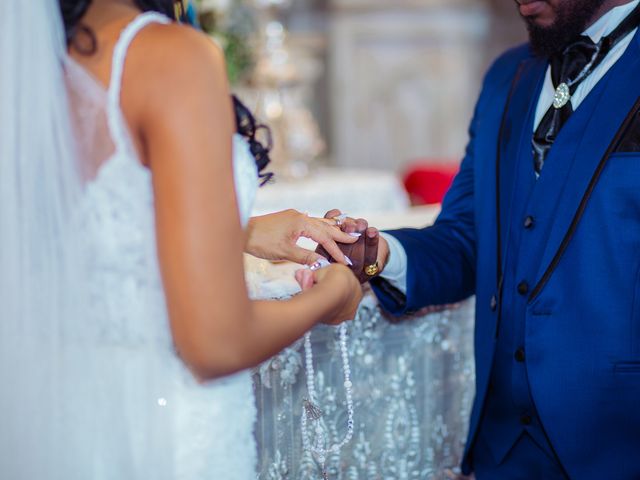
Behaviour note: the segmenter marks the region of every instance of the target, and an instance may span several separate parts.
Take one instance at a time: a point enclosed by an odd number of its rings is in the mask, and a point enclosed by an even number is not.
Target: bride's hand
[[[340,249],[352,262],[350,265],[352,271],[362,284],[367,282],[379,274],[383,269],[388,256],[388,246],[385,240],[380,235],[378,229],[369,226],[367,220],[362,218],[356,219],[347,216],[339,210],[335,209],[326,213],[325,218],[330,219],[335,222],[339,217],[340,221],[340,229],[346,233],[360,235],[357,242],[349,244],[339,244]],[[326,257],[326,252],[320,244],[315,252]]]
[[[248,237],[245,251],[257,257],[269,260],[288,260],[296,263],[310,265],[322,258],[321,254],[299,247],[296,243],[300,237],[310,238],[322,246],[327,253],[337,262],[345,265],[349,263],[344,254],[335,242],[351,244],[357,241],[359,237],[342,231],[336,227],[335,220],[311,217],[295,210],[290,209],[275,213],[251,218],[247,230]]]
[[[333,264],[329,266],[315,271],[308,269],[303,269],[296,271],[295,276],[303,292],[320,288],[326,289],[322,297],[322,301],[335,304],[334,312],[329,320],[324,323],[335,325],[354,318],[363,295],[361,286],[357,279],[349,269],[341,265]]]

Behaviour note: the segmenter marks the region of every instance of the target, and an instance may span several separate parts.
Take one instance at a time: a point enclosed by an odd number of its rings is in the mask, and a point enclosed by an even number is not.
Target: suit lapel
[[[600,81],[581,104],[574,114],[583,116],[583,121],[574,121],[571,117],[564,127],[550,152],[532,198],[532,204],[538,206],[541,211],[554,210],[551,229],[536,278],[538,283],[531,296],[531,300],[537,295],[552,272],[565,246],[570,239],[581,209],[581,205],[591,182],[597,180],[597,173],[611,143],[640,94],[640,32],[638,32],[621,58]]]

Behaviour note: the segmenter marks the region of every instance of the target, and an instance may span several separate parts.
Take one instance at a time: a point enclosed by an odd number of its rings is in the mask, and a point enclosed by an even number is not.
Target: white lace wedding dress
[[[247,480],[256,478],[257,453],[253,433],[256,411],[252,382],[248,371],[199,385],[174,351],[157,259],[151,172],[140,163],[119,105],[121,81],[127,49],[137,33],[151,22],[167,22],[166,17],[153,13],[139,15],[124,31],[114,49],[111,81],[107,92],[81,67],[70,58],[67,70],[71,86],[72,110],[80,131],[92,130],[84,144],[92,173],[76,220],[81,223],[86,244],[90,302],[85,325],[74,335],[80,348],[85,348],[87,361],[73,366],[78,383],[67,380],[68,407],[61,417],[64,448],[77,450],[68,462],[66,474],[55,477],[101,480],[173,479],[196,480]],[[244,140],[237,136],[234,140],[234,173],[240,213],[243,223],[247,222],[258,185],[256,166]],[[100,125],[109,133],[110,141],[95,141]]]

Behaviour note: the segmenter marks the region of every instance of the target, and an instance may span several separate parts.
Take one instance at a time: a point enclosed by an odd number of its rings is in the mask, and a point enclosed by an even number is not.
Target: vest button
[[[532,419],[531,416],[527,415],[522,415],[520,418],[520,423],[525,426],[527,426],[531,424],[532,423]]]
[[[518,284],[517,289],[518,293],[522,295],[526,295],[528,293],[529,289],[529,287],[526,281],[522,281]]]
[[[525,358],[525,353],[524,348],[520,347],[515,351],[514,357],[516,361],[521,363],[524,362]]]
[[[529,229],[533,227],[534,223],[534,217],[530,216],[527,216],[524,221],[524,228]]]
[[[498,302],[497,301],[497,296],[495,295],[493,295],[490,300],[490,307],[491,311],[496,311]]]

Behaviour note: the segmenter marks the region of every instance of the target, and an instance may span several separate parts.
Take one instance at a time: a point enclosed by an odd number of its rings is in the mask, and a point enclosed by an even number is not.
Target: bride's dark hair
[[[255,158],[261,180],[263,186],[273,178],[273,173],[263,173],[264,169],[270,161],[269,152],[272,146],[269,127],[258,124],[249,110],[240,101],[237,97],[233,96],[233,101],[236,123],[236,131],[247,140],[252,153]],[[67,44],[72,45],[80,52],[89,55],[94,53],[97,48],[97,40],[92,30],[80,23],[80,19],[85,15],[93,0],[59,0],[60,8],[65,29]],[[133,0],[136,6],[143,11],[155,11],[163,14],[172,19],[176,20],[176,4],[182,5],[181,0]],[[266,133],[267,142],[259,142],[255,133],[262,129]],[[77,37],[81,32],[88,41],[88,45]],[[179,8],[184,13],[185,9]]]
[[[60,7],[65,29],[68,44],[73,44],[80,52],[92,54],[96,47],[96,42],[95,37],[91,31],[80,23],[80,20],[87,11],[93,0],[59,0]],[[134,0],[135,5],[142,11],[155,11],[163,14],[175,20],[175,8],[176,0]],[[81,32],[86,35],[90,43],[89,47],[83,46],[80,42],[76,43],[76,35]]]

